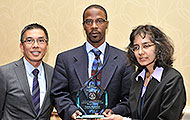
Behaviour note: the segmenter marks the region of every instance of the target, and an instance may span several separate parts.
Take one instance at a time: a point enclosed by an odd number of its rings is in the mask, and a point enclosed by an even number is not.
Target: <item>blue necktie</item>
[[[101,75],[101,71],[100,70],[102,66],[102,64],[100,58],[101,51],[99,51],[99,50],[95,48],[91,50],[94,54],[95,55],[95,59],[94,59],[92,67],[91,76],[93,79],[93,81],[90,81],[88,85],[89,89],[88,91],[88,95],[91,101],[91,106],[99,106],[99,103],[95,102],[92,101],[97,100],[101,99],[100,98],[100,88],[97,86],[100,86]],[[98,113],[99,110],[97,109],[89,109],[89,113]],[[98,74],[96,73],[99,72]]]
[[[95,58],[93,62],[91,76],[93,76],[102,68],[102,64],[100,58],[101,51],[95,48],[91,50],[94,54],[95,56]],[[101,71],[100,71],[97,76],[94,77],[95,81],[96,79],[97,85],[100,85],[101,75]]]
[[[32,95],[33,102],[37,115],[39,113],[40,109],[40,89],[38,80],[38,76],[39,70],[38,69],[34,69],[32,72],[34,76],[33,82]]]

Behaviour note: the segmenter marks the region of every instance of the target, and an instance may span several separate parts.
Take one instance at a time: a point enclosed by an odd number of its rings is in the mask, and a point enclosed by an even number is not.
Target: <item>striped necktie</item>
[[[37,115],[39,113],[40,109],[40,89],[38,80],[38,76],[39,70],[38,69],[34,69],[32,72],[34,76],[33,82],[32,95],[33,102]]]
[[[94,54],[95,56],[95,58],[93,62],[91,76],[93,76],[102,68],[102,64],[100,58],[101,51],[95,48],[91,50]],[[100,85],[101,75],[101,71],[100,71],[97,76],[94,77],[95,81],[96,79],[97,85]]]

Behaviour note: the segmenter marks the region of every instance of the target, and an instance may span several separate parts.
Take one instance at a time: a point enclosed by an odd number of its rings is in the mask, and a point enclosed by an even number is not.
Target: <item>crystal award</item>
[[[77,93],[77,106],[79,109],[83,114],[82,116],[77,116],[77,119],[87,119],[100,118],[104,118],[104,115],[101,115],[104,111],[106,108],[108,104],[108,99],[107,92],[99,85],[97,85],[96,80],[92,78],[89,78],[89,79],[84,85]]]

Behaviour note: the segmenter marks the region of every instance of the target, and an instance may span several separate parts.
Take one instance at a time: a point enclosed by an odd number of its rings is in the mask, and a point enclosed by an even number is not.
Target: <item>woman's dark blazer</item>
[[[139,95],[140,91],[141,90],[143,81],[141,77],[137,78],[140,80],[136,81],[136,76],[142,71],[138,71],[131,76],[132,84],[130,90],[130,94],[129,99],[132,115],[131,117],[134,119],[139,119],[140,113],[142,113],[143,120],[179,120],[180,117],[183,109],[185,107],[186,101],[186,94],[183,79],[181,74],[176,70],[174,68],[166,67],[163,72],[161,79],[161,82],[159,82],[154,78],[150,81],[147,87],[145,94],[145,98],[142,112],[140,112],[140,107],[137,107],[138,111],[137,116],[136,113],[136,108]],[[140,100],[138,105],[142,105],[140,102],[142,102],[141,98]]]

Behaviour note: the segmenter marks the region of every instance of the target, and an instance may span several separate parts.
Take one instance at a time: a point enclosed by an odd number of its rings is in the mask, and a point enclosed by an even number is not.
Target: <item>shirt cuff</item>
[[[131,118],[127,117],[123,117],[123,120],[133,120]]]

